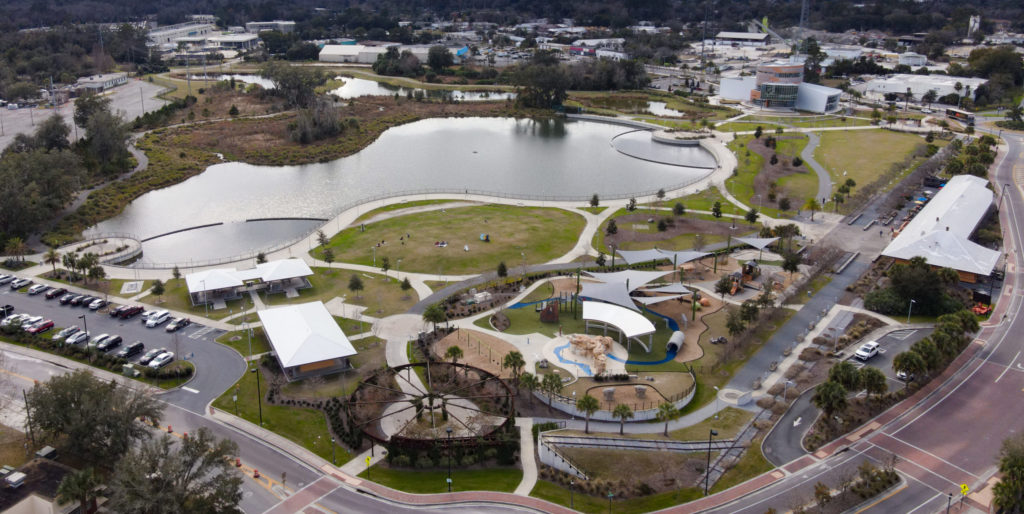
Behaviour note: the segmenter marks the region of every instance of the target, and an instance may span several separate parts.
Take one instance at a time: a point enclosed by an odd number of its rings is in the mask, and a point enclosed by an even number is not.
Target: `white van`
[[[166,322],[170,319],[170,315],[169,311],[165,310],[161,310],[153,313],[147,318],[146,323],[147,328],[153,328],[161,325]]]

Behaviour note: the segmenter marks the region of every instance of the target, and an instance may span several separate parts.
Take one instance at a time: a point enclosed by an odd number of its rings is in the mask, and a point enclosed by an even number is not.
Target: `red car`
[[[128,319],[133,317],[143,312],[144,308],[141,306],[132,306],[126,308],[118,313],[118,316],[122,319]]]
[[[26,330],[28,333],[35,334],[40,334],[49,330],[54,327],[54,322],[51,320],[44,320],[34,325]]]

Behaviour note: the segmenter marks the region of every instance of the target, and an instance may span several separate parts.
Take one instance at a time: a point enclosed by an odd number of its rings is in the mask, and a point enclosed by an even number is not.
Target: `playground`
[[[516,347],[495,336],[476,330],[461,329],[455,331],[434,343],[433,350],[438,360],[451,360],[444,357],[450,347],[457,346],[462,350],[463,354],[459,362],[481,369],[503,378],[512,377],[509,369],[502,369],[501,364],[505,355],[512,351],[516,351]]]

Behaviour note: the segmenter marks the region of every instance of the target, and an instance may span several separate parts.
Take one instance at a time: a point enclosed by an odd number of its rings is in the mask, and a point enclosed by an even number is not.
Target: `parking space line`
[[[1014,358],[1007,364],[1004,370],[1000,374],[994,381],[994,383],[998,383],[1001,378],[1010,370],[1014,362],[1018,359],[1021,354],[1021,351],[1018,351]]]
[[[199,391],[189,387],[185,386],[184,385],[181,389],[194,394],[198,394],[200,392]]]

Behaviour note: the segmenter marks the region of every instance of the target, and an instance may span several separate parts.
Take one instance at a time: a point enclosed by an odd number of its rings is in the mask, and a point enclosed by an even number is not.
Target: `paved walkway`
[[[833,186],[829,172],[819,163],[815,160],[814,153],[820,143],[820,137],[817,133],[811,132],[807,132],[808,142],[801,153],[801,157],[806,164],[815,172],[818,177],[818,190],[816,198],[827,201],[831,200]]]
[[[520,438],[521,442],[520,455],[520,459],[523,470],[523,477],[513,494],[524,496],[528,496],[536,484],[538,477],[538,468],[536,460],[536,454],[532,435],[533,419],[529,418],[516,418],[516,425],[520,430]]]

